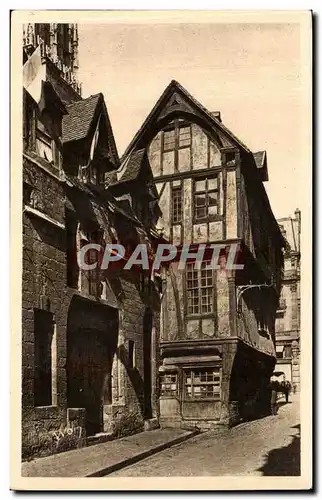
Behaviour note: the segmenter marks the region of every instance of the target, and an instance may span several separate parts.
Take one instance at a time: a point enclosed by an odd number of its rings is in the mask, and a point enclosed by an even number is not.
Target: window
[[[188,264],[186,270],[187,292],[187,311],[188,315],[203,314],[213,312],[213,278],[212,269],[206,269],[210,262],[209,260],[201,263],[201,270],[195,269],[194,264]]]
[[[182,190],[181,186],[177,187],[173,187],[172,190],[172,224],[177,224],[182,222]]]
[[[185,399],[220,399],[221,377],[221,372],[220,368],[215,368],[211,369],[207,368],[206,369],[190,370],[185,372],[184,377],[184,393]]]
[[[218,215],[218,201],[219,197],[218,180],[217,175],[212,177],[204,178],[199,178],[195,179],[194,184],[194,214],[195,220],[203,220]]]
[[[100,295],[99,292],[101,288],[100,279],[99,281],[100,271],[99,258],[98,251],[94,249],[90,249],[87,253],[88,259],[88,264],[92,264],[97,262],[96,268],[88,271],[89,289],[89,294],[96,297]],[[98,231],[94,231],[89,234],[89,241],[92,243],[101,243],[101,233]]]
[[[165,131],[164,134],[164,141],[163,143],[164,151],[171,151],[175,149],[175,129],[171,129],[173,130]]]
[[[165,152],[174,150],[180,148],[185,148],[191,146],[191,129],[190,125],[186,126],[179,126],[178,122],[174,124],[172,130],[165,130],[163,138],[163,148]]]
[[[183,127],[179,128],[179,148],[183,147],[187,147],[191,145],[191,130],[190,126],[186,127]]]
[[[227,152],[226,155],[226,162],[227,166],[231,166],[235,165],[235,153],[233,152]]]
[[[51,351],[54,331],[53,314],[44,310],[36,309],[34,312],[34,402],[35,406],[48,406],[52,405],[52,355]]]
[[[47,160],[48,162],[53,163],[53,155],[52,140],[47,130],[42,122],[37,118],[36,127],[36,151],[39,156]]]
[[[177,388],[177,374],[175,373],[171,373],[166,374],[161,374],[160,377],[160,395],[163,396],[177,396],[178,391]]]
[[[292,350],[291,346],[285,346],[284,349],[284,358],[292,358]]]
[[[278,309],[279,311],[283,310],[282,311],[286,309],[286,300],[282,295],[279,300]]]
[[[279,359],[283,359],[284,357],[284,345],[277,345],[276,348],[276,358]]]
[[[212,311],[213,284],[212,273],[211,269],[207,270],[205,268],[208,263],[202,263],[202,267],[201,270],[195,269],[193,265],[188,265],[187,274],[188,307],[188,314],[197,314],[208,313]]]
[[[82,279],[82,291],[91,295],[95,297],[101,297],[102,293],[102,286],[100,278],[100,260],[102,256],[98,250],[94,249],[90,249],[86,251],[84,259],[86,264],[93,264],[97,263],[97,265],[94,269],[83,271],[82,275],[84,279]],[[103,235],[101,231],[95,230],[85,233],[81,230],[80,232],[81,246],[82,247],[90,243],[102,244]]]

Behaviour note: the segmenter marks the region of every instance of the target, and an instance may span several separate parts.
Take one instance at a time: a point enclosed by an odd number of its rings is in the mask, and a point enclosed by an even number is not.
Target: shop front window
[[[160,395],[163,396],[177,396],[178,391],[177,382],[177,375],[176,373],[173,373],[169,374],[161,374],[160,377]]]
[[[185,385],[184,383],[185,394],[184,395],[186,400],[205,399],[220,399],[221,387],[221,371],[219,368],[215,368],[211,369],[207,368],[208,369],[189,370],[185,372]]]

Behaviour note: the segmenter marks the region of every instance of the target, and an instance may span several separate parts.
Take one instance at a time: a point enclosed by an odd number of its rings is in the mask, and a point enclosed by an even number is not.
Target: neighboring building
[[[283,218],[278,220],[282,234],[287,242],[284,254],[284,274],[282,284],[282,288],[275,326],[276,332],[276,351],[277,363],[274,370],[284,372],[286,380],[290,381],[295,391],[300,390],[300,281],[300,263],[301,255],[300,251],[301,215],[300,211],[296,209],[294,218],[290,217]]]
[[[159,202],[162,214],[158,227],[164,231],[165,237],[179,247],[184,244],[221,243],[228,249],[233,243],[241,245],[244,269],[237,271],[223,269],[211,271],[206,269],[205,261],[199,271],[189,264],[184,271],[178,271],[178,263],[172,263],[165,277],[165,287],[162,305],[160,343],[162,362],[160,369],[160,418],[163,425],[177,426],[188,425],[206,428],[218,423],[233,423],[242,418],[247,419],[266,411],[268,407],[268,384],[275,365],[275,321],[280,292],[284,241],[271,209],[263,182],[268,180],[266,152],[259,152],[254,154],[224,126],[218,112],[211,113],[200,104],[176,81],[172,81],[162,95],[124,153],[124,161],[140,154],[148,154],[159,195]],[[220,258],[225,261],[226,253]]]
[[[104,271],[97,269],[86,271],[78,268],[76,253],[86,242],[124,244],[129,252],[141,241],[153,248],[159,237],[154,227],[159,214],[158,198],[147,156],[134,157],[124,165],[120,163],[106,106],[102,93],[82,99],[77,78],[77,26],[64,24],[28,24],[24,32],[24,76],[28,81],[28,93],[24,88],[23,131],[23,265],[22,290],[22,458],[54,453],[95,441],[98,435],[117,435],[135,432],[157,424],[158,415],[157,372],[160,296],[156,278],[152,283],[149,272],[116,269]],[[89,263],[97,261],[97,252],[92,250],[88,257]]]

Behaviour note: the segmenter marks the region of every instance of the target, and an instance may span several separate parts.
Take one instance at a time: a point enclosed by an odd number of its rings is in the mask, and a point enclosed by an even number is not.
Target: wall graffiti
[[[83,435],[83,430],[82,426],[70,426],[68,425],[66,426],[62,424],[59,429],[54,431],[50,431],[50,433],[55,441],[57,447],[62,443],[60,442],[65,441],[71,439],[81,439]]]

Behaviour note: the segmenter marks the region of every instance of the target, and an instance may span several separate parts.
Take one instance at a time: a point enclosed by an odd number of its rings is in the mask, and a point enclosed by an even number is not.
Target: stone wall
[[[123,435],[143,430],[145,417],[145,396],[144,392],[145,384],[144,379],[145,375],[144,366],[144,324],[146,312],[150,309],[152,318],[151,345],[151,418],[158,415],[157,391],[158,381],[156,375],[159,361],[158,357],[159,317],[158,308],[153,310],[153,306],[149,297],[149,292],[142,290],[139,280],[133,279],[128,272],[124,272],[120,279],[121,285],[121,295],[119,315],[119,326],[117,352],[113,359],[112,374],[112,404],[104,406],[104,431]]]

